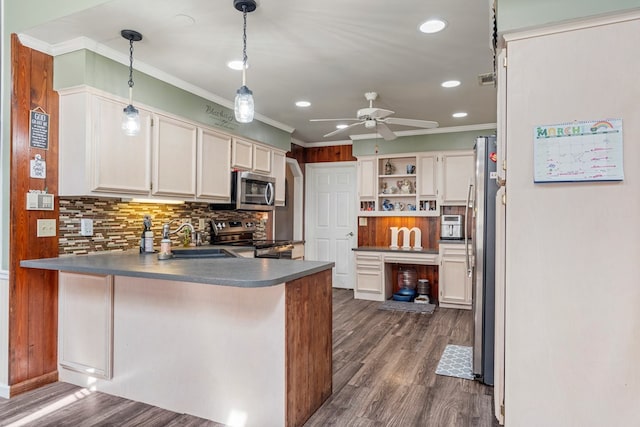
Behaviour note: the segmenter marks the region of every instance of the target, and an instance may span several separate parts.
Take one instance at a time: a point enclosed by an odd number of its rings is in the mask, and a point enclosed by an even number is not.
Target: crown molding
[[[92,39],[85,37],[80,37],[52,45],[25,34],[19,34],[20,42],[25,46],[53,56],[56,56],[81,50],[88,50],[114,61],[129,67],[129,59],[128,55],[105,46]],[[230,109],[234,110],[234,102],[221,97],[193,84],[187,82],[141,61],[136,61],[136,70],[171,85]],[[255,118],[264,123],[289,133],[293,133],[295,128],[266,117],[256,112]]]
[[[497,129],[497,123],[485,123],[487,124],[482,124],[459,126],[442,128],[424,129],[401,131],[394,132],[398,137],[424,135],[462,132],[488,130],[493,130]],[[381,138],[380,134],[375,133],[371,134],[367,134],[351,135],[350,137],[353,141],[360,140]]]

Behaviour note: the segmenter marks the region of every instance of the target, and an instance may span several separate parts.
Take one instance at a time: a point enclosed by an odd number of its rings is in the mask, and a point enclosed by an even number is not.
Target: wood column
[[[286,303],[286,427],[301,427],[332,393],[332,270],[330,269],[286,283],[285,297]]]
[[[59,214],[57,197],[58,181],[58,95],[53,89],[53,57],[20,45],[17,34],[12,34],[11,44],[12,76],[11,115],[10,204],[9,263],[9,383],[11,396],[57,380],[57,272],[22,268],[18,264],[24,259],[54,257],[58,255],[58,237],[37,237],[37,219],[54,219],[57,225]],[[29,141],[30,121],[30,111],[39,107],[49,115],[48,149],[32,148]],[[42,211],[26,210],[26,193],[30,190],[45,190],[56,196],[54,211]],[[30,162],[38,154],[46,163],[46,179],[30,178]]]

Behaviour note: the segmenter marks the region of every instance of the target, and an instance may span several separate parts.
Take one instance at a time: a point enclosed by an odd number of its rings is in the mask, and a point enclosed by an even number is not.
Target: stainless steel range
[[[291,241],[275,240],[253,239],[253,235],[256,230],[256,223],[249,220],[210,220],[211,234],[210,244],[215,245],[222,245],[252,247],[254,248],[254,256],[257,258],[267,258],[292,259],[293,245]]]

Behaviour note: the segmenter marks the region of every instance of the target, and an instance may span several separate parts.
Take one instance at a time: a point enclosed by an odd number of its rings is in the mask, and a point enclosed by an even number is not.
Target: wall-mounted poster
[[[608,119],[604,120],[584,121],[538,126],[534,127],[534,183],[548,182],[610,181],[618,181],[623,180],[623,146],[622,119]]]
[[[39,107],[30,111],[30,147],[47,150],[49,142],[49,115]]]

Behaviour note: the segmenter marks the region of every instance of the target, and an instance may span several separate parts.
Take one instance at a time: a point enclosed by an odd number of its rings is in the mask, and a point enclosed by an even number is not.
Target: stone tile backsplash
[[[254,234],[254,239],[266,239],[266,214],[261,212],[219,211],[209,211],[209,204],[188,202],[181,205],[126,202],[115,198],[77,198],[59,197],[60,210],[59,225],[59,254],[86,254],[92,252],[135,249],[139,247],[144,215],[150,215],[152,222],[152,230],[154,234],[154,246],[159,249],[163,224],[174,219],[183,220],[188,218],[198,232],[203,231],[205,243],[209,241],[210,231],[208,221],[212,219],[250,219],[256,222],[257,230]],[[93,236],[86,237],[80,235],[80,221],[83,217],[93,219]],[[171,237],[173,246],[181,246],[181,234],[173,234]],[[205,220],[205,226],[202,230],[198,227],[201,218]]]

